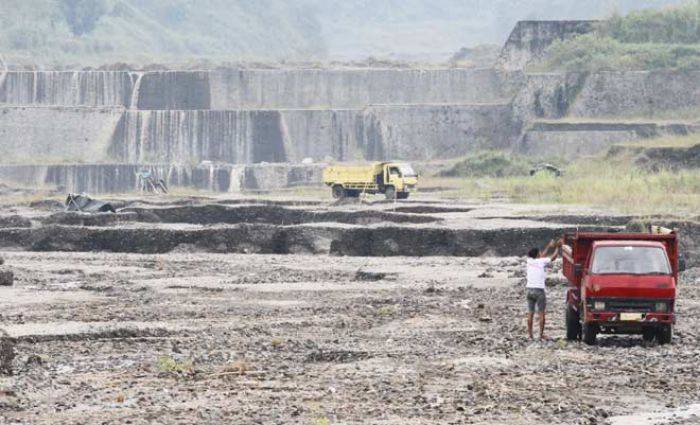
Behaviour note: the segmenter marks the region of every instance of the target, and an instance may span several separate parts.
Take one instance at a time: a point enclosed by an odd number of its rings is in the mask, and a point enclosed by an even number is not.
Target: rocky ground
[[[286,250],[285,254],[222,252],[198,241],[178,245],[167,253],[91,252],[74,243],[43,250],[33,242],[11,246],[5,233],[2,257],[15,274],[14,287],[0,287],[0,327],[16,356],[8,364],[11,374],[0,375],[0,423],[299,423],[304,424],[361,423],[409,424],[419,423],[529,424],[534,423],[598,424],[687,424],[700,422],[700,345],[700,270],[691,268],[684,276],[677,306],[679,320],[673,344],[665,346],[642,342],[641,337],[601,337],[597,347],[564,341],[563,314],[565,283],[556,269],[550,276],[548,342],[530,341],[525,337],[523,259],[486,250],[479,256],[341,256],[336,253]],[[437,224],[423,220],[397,220],[367,213],[370,223],[331,216],[343,228],[384,226],[387,221],[413,230],[428,227],[489,231],[518,223],[525,239],[555,226],[522,217],[543,214],[543,206],[525,212],[522,207],[493,206],[445,212],[427,203],[400,205],[414,210],[395,214],[431,215],[443,219]],[[12,214],[31,218],[30,229],[62,227],[45,212],[16,209]],[[162,218],[150,220],[153,227],[218,229],[220,224],[168,221]],[[115,230],[147,228],[145,221],[92,223],[95,227]],[[317,218],[304,218],[296,225],[321,226]],[[609,217],[605,220],[624,222],[627,218]],[[70,226],[86,228],[70,219]]]

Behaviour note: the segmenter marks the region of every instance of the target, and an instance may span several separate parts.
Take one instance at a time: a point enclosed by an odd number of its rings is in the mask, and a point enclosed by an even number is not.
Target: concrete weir
[[[71,164],[49,165],[0,165],[0,180],[24,187],[42,187],[59,189],[69,193],[80,193],[84,192],[94,194],[134,192],[138,187],[137,173],[144,170],[150,170],[155,177],[165,179],[170,186],[184,187],[216,192],[228,192],[235,193],[243,191],[272,190],[299,186],[320,185],[323,164],[252,164],[248,165],[211,163],[194,166],[180,165],[115,163],[117,164]]]

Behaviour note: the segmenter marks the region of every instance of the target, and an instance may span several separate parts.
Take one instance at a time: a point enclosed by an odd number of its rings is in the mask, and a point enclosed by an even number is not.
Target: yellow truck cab
[[[387,199],[407,199],[410,192],[414,191],[417,184],[418,175],[409,164],[400,162],[377,162],[366,165],[335,165],[325,168],[323,174],[323,182],[330,187],[334,198],[357,197],[362,193],[376,194],[383,193]]]

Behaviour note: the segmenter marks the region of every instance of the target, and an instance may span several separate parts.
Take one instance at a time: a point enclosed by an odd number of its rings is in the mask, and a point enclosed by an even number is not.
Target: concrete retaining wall
[[[685,72],[666,70],[664,71],[602,72],[593,74],[581,73],[546,73],[528,74],[525,82],[513,101],[514,112],[519,119],[530,120],[539,118],[556,119],[568,116],[573,117],[643,117],[652,118],[662,113],[677,110],[700,108],[700,71]]]
[[[54,188],[67,193],[86,193],[95,194],[132,192],[138,189],[137,172],[144,170],[150,170],[156,178],[163,178],[170,187],[184,187],[216,192],[237,192],[253,190],[273,190],[300,186],[321,185],[323,164],[296,165],[286,164],[268,164],[246,165],[222,164],[203,164],[195,166],[121,164],[61,164],[59,165],[0,165],[0,182],[33,188],[41,187]]]
[[[577,123],[538,122],[534,124],[526,131],[517,148],[521,153],[541,157],[557,157],[570,160],[583,156],[599,155],[607,152],[614,145],[618,143],[667,135],[685,135],[698,130],[696,127],[683,124],[674,124],[660,125],[653,123],[613,123],[599,122]]]

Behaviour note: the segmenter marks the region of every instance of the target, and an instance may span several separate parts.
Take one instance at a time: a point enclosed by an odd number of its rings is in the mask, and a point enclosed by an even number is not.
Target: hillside
[[[224,60],[233,58],[239,60],[324,57],[326,53],[320,34],[320,25],[314,13],[284,0],[233,1],[219,0],[3,0],[4,9],[0,15],[0,52],[24,62],[48,63],[53,62],[91,64],[120,61],[150,62],[154,60],[175,60],[205,58]]]
[[[0,53],[10,62],[41,65],[66,64],[94,65],[118,62],[148,63],[157,62],[185,62],[206,59],[218,62],[234,61],[319,60],[355,60],[369,57],[443,62],[462,47],[483,44],[501,44],[518,19],[579,19],[606,16],[616,10],[623,13],[633,9],[677,3],[681,0],[592,0],[584,3],[574,0],[384,0],[379,2],[366,0],[98,0],[2,0],[0,19]]]
[[[533,65],[533,70],[562,71],[587,71],[592,72],[614,70],[636,71],[661,69],[700,70],[700,3],[686,3],[682,5],[664,8],[636,11],[624,16],[616,15],[601,23],[593,32],[554,43],[548,50],[541,62]]]

